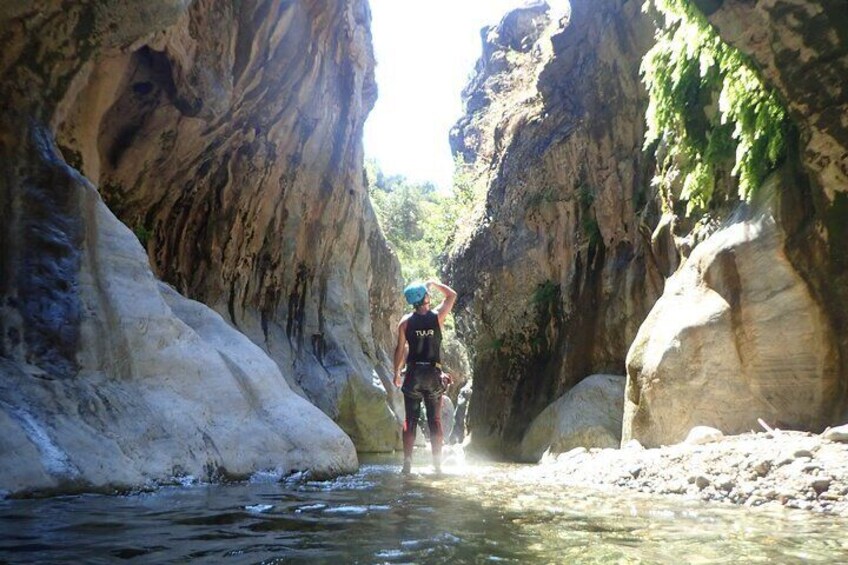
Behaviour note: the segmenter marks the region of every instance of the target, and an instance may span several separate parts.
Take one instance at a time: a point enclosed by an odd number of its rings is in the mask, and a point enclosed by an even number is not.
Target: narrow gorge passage
[[[842,534],[848,521],[848,230],[848,24],[843,0],[535,0],[524,3],[370,0],[145,0],[68,2],[8,0],[0,8],[0,424],[0,561],[7,562],[480,562],[847,561]],[[409,282],[442,280],[458,293],[451,317],[440,321],[441,356],[409,360],[452,375],[440,408],[447,446],[436,474],[425,433],[419,434],[409,474],[403,473],[404,395],[397,385],[399,320],[417,304],[403,296]],[[398,127],[385,137],[426,169],[424,176],[370,153],[367,119],[373,114]],[[440,78],[459,74],[449,96],[462,104],[449,124],[436,119]],[[464,61],[448,36],[460,20],[473,22],[474,57]],[[445,162],[405,147],[409,138],[442,138]],[[381,114],[402,67],[413,91]],[[438,134],[417,132],[413,124],[438,121]],[[395,65],[387,53],[418,48]],[[428,296],[436,309],[446,289]]]

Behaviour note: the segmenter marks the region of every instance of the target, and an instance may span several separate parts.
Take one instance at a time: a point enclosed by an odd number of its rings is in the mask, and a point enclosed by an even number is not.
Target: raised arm
[[[394,384],[397,388],[401,386],[401,371],[404,364],[406,341],[405,333],[408,317],[404,317],[398,325],[398,330],[397,343],[394,356]]]
[[[457,293],[450,287],[435,279],[431,279],[426,282],[427,289],[429,290],[434,287],[440,291],[445,296],[445,300],[433,311],[438,315],[439,323],[443,325],[447,316],[451,312],[457,297]]]

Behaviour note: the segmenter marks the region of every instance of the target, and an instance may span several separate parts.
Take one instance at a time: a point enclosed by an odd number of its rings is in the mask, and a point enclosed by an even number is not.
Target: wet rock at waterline
[[[621,430],[624,395],[625,377],[612,375],[592,375],[583,380],[544,410],[531,424],[521,443],[519,458],[524,461],[538,462],[545,453],[558,454],[578,447],[589,448],[617,448],[621,442]]]
[[[708,425],[734,435],[758,427],[758,417],[782,428],[820,430],[837,418],[841,400],[837,363],[837,349],[824,313],[784,253],[784,236],[772,216],[765,214],[757,218],[733,223],[697,246],[683,266],[667,281],[664,294],[651,311],[631,347],[627,360],[628,374],[622,441],[635,438],[648,448],[682,441],[692,426]]]

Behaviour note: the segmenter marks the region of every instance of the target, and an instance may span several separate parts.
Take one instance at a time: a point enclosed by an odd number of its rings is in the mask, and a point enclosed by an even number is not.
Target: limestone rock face
[[[577,447],[592,448],[618,448],[621,442],[622,416],[624,399],[625,377],[613,375],[593,375],[586,378],[549,406],[538,416],[534,419],[522,441],[520,457],[523,461],[538,462],[546,452],[557,454],[566,452]]]
[[[683,441],[694,426],[712,426],[732,435],[758,428],[757,418],[784,429],[822,429],[837,418],[842,399],[839,372],[838,347],[823,310],[784,252],[784,235],[772,217],[767,214],[755,219],[733,223],[697,246],[682,268],[667,281],[665,291],[640,329],[627,357],[628,376],[622,442],[635,439],[648,448]]]
[[[385,399],[392,316],[399,312],[398,266],[381,236],[363,186],[361,130],[375,96],[367,3],[357,0],[341,2],[260,0],[241,2],[167,0],[72,4],[46,0],[38,3],[6,2],[0,10],[4,49],[0,57],[2,109],[0,116],[0,352],[2,364],[3,489],[50,488],[68,479],[83,484],[132,483],[182,472],[201,475],[205,469],[240,474],[261,468],[309,469],[328,474],[350,471],[357,465],[353,445],[329,418],[296,397],[292,387],[341,424],[361,450],[386,450],[398,444],[399,426]],[[154,274],[223,315],[225,319],[155,282]],[[82,175],[90,180],[128,230],[120,226]]]
[[[532,47],[517,49],[501,37],[512,37],[498,28],[485,32],[484,58],[466,93],[466,114],[452,131],[452,146],[471,166],[488,195],[474,232],[453,251],[448,268],[448,278],[460,294],[457,306],[458,326],[472,352],[475,381],[469,412],[472,446],[496,455],[516,457],[527,426],[543,409],[589,374],[621,372],[626,352],[641,323],[662,290],[663,280],[678,259],[662,255],[664,247],[650,243],[659,215],[647,194],[652,165],[642,154],[644,111],[648,100],[639,80],[639,63],[652,42],[652,26],[640,12],[641,1],[574,2],[567,16],[531,12],[540,24],[524,28],[537,30]]]
[[[93,62],[89,79],[67,101],[68,110],[58,138],[65,154],[80,155],[80,169],[98,183],[105,200],[121,219],[145,237],[154,272],[182,292],[213,307],[270,354],[294,386],[342,426],[362,451],[392,450],[399,432],[385,394],[392,317],[399,313],[398,268],[382,238],[363,185],[362,124],[376,97],[367,5],[363,0],[340,2],[311,1],[303,2],[259,1],[240,3],[237,10],[227,2],[207,0],[193,3],[176,24],[147,39],[146,43]],[[103,110],[91,116],[92,106]]]

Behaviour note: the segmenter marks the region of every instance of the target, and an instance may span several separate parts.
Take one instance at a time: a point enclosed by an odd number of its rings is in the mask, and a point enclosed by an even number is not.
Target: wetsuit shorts
[[[407,367],[407,371],[404,383],[402,389],[404,395],[414,400],[428,399],[437,397],[444,393],[446,389],[441,379],[442,370],[432,364],[409,363]]]

